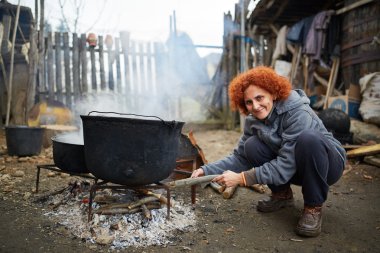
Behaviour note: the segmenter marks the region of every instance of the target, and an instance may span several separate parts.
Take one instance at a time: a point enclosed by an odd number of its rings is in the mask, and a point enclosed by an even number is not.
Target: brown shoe
[[[297,225],[295,230],[298,235],[309,237],[314,237],[318,236],[321,232],[322,218],[322,206],[317,206],[313,207],[305,206],[302,214]]]
[[[257,210],[261,212],[272,212],[288,206],[293,206],[294,204],[293,194],[291,189],[290,187],[280,192],[273,192],[269,199],[265,199],[261,200],[258,201]]]

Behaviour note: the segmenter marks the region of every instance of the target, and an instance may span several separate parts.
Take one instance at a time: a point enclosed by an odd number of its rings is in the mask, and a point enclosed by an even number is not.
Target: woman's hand
[[[194,170],[191,176],[191,178],[196,178],[200,176],[204,176],[205,174],[203,170],[204,169],[199,168],[199,169]]]
[[[221,185],[225,185],[226,187],[230,187],[243,184],[243,180],[241,175],[240,173],[236,173],[229,170],[227,170],[222,174],[214,178],[213,181],[218,183]]]

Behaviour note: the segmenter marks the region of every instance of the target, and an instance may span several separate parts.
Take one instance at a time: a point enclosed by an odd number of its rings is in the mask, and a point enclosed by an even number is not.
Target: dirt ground
[[[270,192],[261,194],[242,187],[238,188],[232,199],[223,199],[221,195],[208,188],[204,189],[197,187],[197,201],[195,209],[197,220],[197,231],[174,235],[172,243],[166,246],[152,246],[144,248],[128,248],[119,252],[288,252],[380,252],[380,210],[380,168],[350,160],[353,168],[345,174],[337,184],[330,188],[329,197],[323,209],[323,226],[321,235],[316,238],[303,238],[295,235],[294,231],[303,203],[300,188],[293,186],[297,206],[293,208],[283,209],[275,213],[263,214],[256,211],[256,202]],[[110,252],[110,247],[87,243],[73,236],[67,229],[44,216],[41,207],[31,201],[35,195],[36,165],[52,163],[52,148],[44,150],[40,156],[29,158],[8,157],[5,153],[5,145],[4,133],[0,132],[1,153],[0,162],[0,252]],[[229,154],[239,138],[239,133],[233,131],[215,130],[199,130],[193,134],[210,162]],[[71,180],[73,178],[56,175],[50,178],[47,171],[41,171],[40,194],[53,191]],[[179,190],[178,194],[187,195],[190,203],[190,194],[188,189]]]

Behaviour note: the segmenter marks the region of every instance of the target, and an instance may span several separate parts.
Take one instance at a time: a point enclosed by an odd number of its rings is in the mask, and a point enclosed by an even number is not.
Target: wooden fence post
[[[108,60],[108,86],[110,91],[114,91],[114,81],[113,70],[113,66],[115,54],[112,50],[113,44],[113,40],[111,37],[107,36],[105,40],[106,48],[107,48]]]
[[[65,76],[65,86],[66,102],[66,106],[69,106],[67,107],[72,108],[72,101],[71,97],[72,93],[71,85],[70,56],[69,37],[68,32],[64,32],[66,33],[63,33],[63,46],[64,56]]]
[[[96,93],[97,89],[97,81],[96,72],[95,55],[95,51],[94,46],[90,46],[90,52],[91,70],[91,75],[92,89],[93,93],[95,91]]]
[[[100,86],[102,91],[104,91],[106,88],[105,75],[104,62],[104,58],[103,41],[103,36],[98,36],[98,40],[99,54],[99,58],[100,76]]]
[[[154,88],[154,81],[152,67],[152,56],[153,58],[152,52],[152,48],[151,50],[152,45],[149,41],[146,45],[147,65],[147,73],[146,83],[147,91],[151,93],[156,94],[156,92]]]
[[[73,33],[73,37],[72,46],[73,50],[72,51],[72,67],[73,79],[73,83],[74,99],[76,99],[79,97],[80,93],[80,79],[79,75],[80,71],[79,56],[79,48],[78,37],[77,33]]]
[[[47,43],[47,55],[48,81],[48,93],[50,101],[55,99],[54,94],[55,96],[55,90],[54,85],[55,87],[54,74],[53,53],[52,36],[52,32],[48,32]]]
[[[118,93],[122,93],[121,78],[121,73],[120,56],[120,40],[119,38],[115,38],[115,53],[114,55],[116,63],[116,75],[117,81],[116,79],[117,88],[118,89],[116,89]]]
[[[80,41],[80,56],[81,74],[81,90],[82,94],[88,92],[88,88],[87,71],[87,55],[86,38],[86,34],[81,34]]]
[[[130,84],[130,80],[129,61],[129,42],[130,44],[129,37],[129,32],[124,31],[120,33],[120,37],[122,50],[123,53],[124,65],[125,91],[126,96],[130,96],[131,89]]]
[[[61,102],[63,102],[63,98],[62,91],[63,93],[62,80],[62,65],[61,46],[61,33],[57,32],[55,32],[55,58],[56,78],[56,86],[57,100]]]

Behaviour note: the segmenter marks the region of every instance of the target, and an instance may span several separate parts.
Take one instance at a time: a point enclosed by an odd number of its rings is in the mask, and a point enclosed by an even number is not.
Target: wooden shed
[[[272,66],[276,69],[278,60],[284,61],[290,70],[286,73],[295,88],[302,88],[311,96],[316,94],[323,95],[322,108],[328,107],[328,97],[335,95],[347,95],[349,90],[354,99],[360,99],[359,79],[364,75],[380,70],[380,47],[379,43],[380,31],[380,0],[362,0],[358,1],[348,0],[311,0],[307,1],[287,0],[283,1],[277,0],[262,0],[258,1],[241,1],[235,5],[235,15],[233,20],[230,14],[225,14],[225,21],[224,48],[222,60],[214,79],[216,88],[212,96],[211,110],[228,110],[228,100],[226,96],[229,81],[238,73],[258,65]],[[302,42],[286,40],[286,53],[275,57],[276,43],[283,27],[287,29],[285,34],[305,20],[312,24],[315,17],[322,13],[327,13],[330,23],[334,22],[334,29],[328,30],[324,40],[335,38],[336,47],[329,49],[328,54],[324,53],[325,58],[317,61],[306,52]],[[248,4],[257,3],[254,9],[249,11]],[[310,27],[302,26],[306,33]],[[226,29],[226,27],[234,27],[234,29]],[[243,37],[246,43],[241,43]]]

